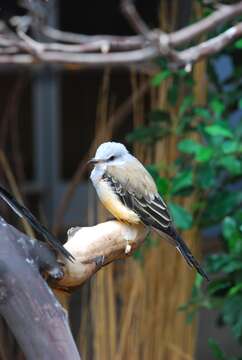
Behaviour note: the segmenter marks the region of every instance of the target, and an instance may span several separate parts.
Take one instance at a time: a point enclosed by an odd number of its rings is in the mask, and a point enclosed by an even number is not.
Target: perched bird
[[[60,241],[50,233],[48,229],[41,224],[34,216],[30,211],[30,210],[23,205],[19,203],[18,202],[14,197],[12,194],[11,194],[5,189],[0,185],[0,198],[2,198],[12,209],[20,218],[25,218],[33,227],[38,233],[40,233],[51,246],[51,247],[66,258],[73,262],[74,258],[66,249],[65,249]]]
[[[164,238],[174,245],[182,255],[190,266],[195,268],[203,277],[209,280],[207,275],[201,267],[199,263],[194,257],[186,244],[177,232],[172,222],[167,206],[158,192],[156,185],[152,177],[144,167],[141,162],[131,155],[123,144],[114,142],[106,142],[99,146],[94,157],[88,162],[95,166],[91,173],[90,177],[93,184],[101,201],[114,217],[123,222],[134,224],[142,223],[158,232]]]

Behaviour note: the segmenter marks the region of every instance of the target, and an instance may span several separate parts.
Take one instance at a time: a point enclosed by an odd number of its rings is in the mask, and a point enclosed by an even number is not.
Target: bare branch
[[[50,39],[60,42],[73,43],[81,44],[85,43],[89,43],[102,41],[106,41],[109,45],[110,49],[121,50],[129,50],[136,49],[141,47],[144,41],[143,36],[123,36],[101,35],[86,35],[67,32],[61,31],[48,26],[46,26],[41,29],[43,35]]]
[[[140,16],[133,3],[133,0],[123,0],[121,3],[121,8],[124,14],[127,18],[134,30],[139,34],[141,34],[145,36],[146,37],[150,34],[150,30]]]
[[[64,246],[75,258],[76,262],[65,261],[64,270],[64,277],[56,282],[54,286],[67,288],[77,287],[87,280],[97,271],[102,267],[115,260],[125,258],[133,254],[133,253],[138,247],[142,245],[147,234],[147,229],[142,225],[129,225],[113,220],[90,227],[77,228],[73,228],[68,231],[68,240]]]
[[[125,66],[137,63],[150,61],[158,57],[158,49],[151,47],[143,48],[145,49],[123,52],[116,52],[107,54],[91,53],[86,54],[84,53],[79,54],[75,53],[66,53],[50,51],[44,51],[34,55],[26,54],[4,55],[0,55],[0,64],[12,64],[27,65],[39,63],[51,64],[72,64],[87,65],[91,67],[98,67],[106,65],[119,66]],[[33,47],[33,51],[35,50]]]
[[[141,18],[136,9],[132,0],[122,0],[122,9],[128,19],[139,35],[129,37],[102,35],[94,36],[64,32],[45,26],[42,21],[31,21],[31,16],[12,19],[16,26],[17,35],[8,31],[6,27],[1,27],[0,44],[0,64],[30,65],[35,64],[74,64],[91,67],[114,66],[125,66],[136,65],[141,69],[148,68],[155,59],[159,57],[166,58],[171,68],[182,67],[195,62],[202,58],[218,52],[241,35],[240,24],[233,26],[222,34],[192,47],[180,51],[176,49],[206,32],[213,30],[219,25],[234,18],[242,13],[242,1],[231,5],[222,5],[211,15],[197,22],[178,31],[168,34],[158,30],[150,30]],[[28,36],[25,31],[30,26],[37,27],[37,31],[56,42],[40,42]],[[37,16],[35,11],[31,11],[30,15]]]
[[[170,46],[178,46],[183,45],[188,42],[209,31],[214,30],[217,26],[222,24],[242,14],[242,1],[232,5],[223,5],[211,15],[206,17],[195,23],[182,29],[170,34]]]
[[[239,37],[242,37],[242,23],[238,23],[238,24],[232,27],[223,33],[217,36],[198,45],[187,49],[183,51],[179,52],[179,58],[183,64],[190,64],[194,63],[203,58],[217,53],[222,49]]]

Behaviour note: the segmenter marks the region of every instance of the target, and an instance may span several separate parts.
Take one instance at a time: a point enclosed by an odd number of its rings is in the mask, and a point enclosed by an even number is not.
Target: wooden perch
[[[58,263],[52,250],[45,244],[30,238],[8,224],[0,216],[0,237],[1,241],[0,254],[0,313],[4,318],[17,340],[27,359],[78,360],[80,358],[69,328],[67,315],[40,274],[40,272],[47,274],[49,282],[54,288],[71,290],[81,285],[102,267],[116,259],[124,258],[130,255],[143,243],[148,230],[142,225],[131,226],[114,220],[105,222],[92,227],[72,228],[68,231],[68,239],[64,247],[76,258],[74,263],[61,258],[62,265]]]
[[[8,224],[0,217],[0,237],[1,241],[0,254],[0,313],[4,318],[15,336],[27,359],[76,360],[80,359],[80,357],[70,331],[66,314],[40,274],[39,267],[43,269],[48,270],[55,279],[63,275],[51,251],[45,246],[35,240],[29,238]]]
[[[79,286],[93,275],[97,271],[102,267],[115,260],[124,258],[131,255],[144,241],[145,237],[147,234],[147,229],[142,225],[132,226],[113,220],[90,227],[73,228],[68,231],[68,240],[64,246],[75,258],[75,262],[71,262],[65,259],[64,272],[64,276],[61,280],[55,281],[58,287],[70,288]]]

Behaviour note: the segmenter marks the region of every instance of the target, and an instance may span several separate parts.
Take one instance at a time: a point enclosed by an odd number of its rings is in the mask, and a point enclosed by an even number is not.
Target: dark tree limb
[[[0,252],[0,313],[4,318],[15,336],[27,359],[49,359],[76,360],[81,359],[79,355],[70,331],[66,314],[40,274],[39,267],[52,274],[55,278],[62,277],[62,272],[53,255],[50,250],[38,242],[29,238],[8,224],[0,217],[0,239],[1,243]]]

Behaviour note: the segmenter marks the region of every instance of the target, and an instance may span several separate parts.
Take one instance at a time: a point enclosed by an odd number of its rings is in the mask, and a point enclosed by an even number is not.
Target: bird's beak
[[[87,162],[87,165],[91,164],[94,165],[99,163],[103,161],[98,159],[92,158]]]

